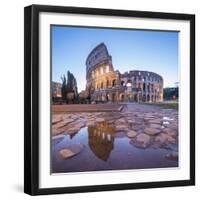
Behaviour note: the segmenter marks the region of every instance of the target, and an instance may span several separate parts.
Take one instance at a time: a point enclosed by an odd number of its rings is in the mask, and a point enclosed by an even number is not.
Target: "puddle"
[[[145,149],[139,148],[135,146],[131,143],[131,139],[126,136],[126,133],[122,132],[116,132],[115,127],[111,126],[104,122],[103,123],[99,123],[95,126],[82,128],[79,132],[73,135],[69,135],[65,134],[60,137],[54,138],[52,142],[52,172],[55,173],[80,172],[89,171],[112,170],[135,169],[157,168],[178,167],[178,161],[166,159],[166,154],[168,154],[175,150],[178,150],[177,145],[173,146],[167,146],[167,148],[160,148],[150,147]],[[69,145],[77,144],[78,143],[82,143],[85,147],[80,153],[70,158],[66,159],[62,159],[59,155],[59,151],[65,148]]]
[[[163,117],[163,121],[173,121],[175,119],[168,117]]]

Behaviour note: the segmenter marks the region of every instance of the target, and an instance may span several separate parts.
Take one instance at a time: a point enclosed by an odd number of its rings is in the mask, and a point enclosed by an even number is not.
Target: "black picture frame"
[[[101,191],[118,190],[135,189],[180,186],[195,185],[195,15],[187,14],[164,13],[158,12],[151,12],[119,10],[73,7],[54,6],[40,5],[32,5],[24,8],[24,92],[25,90],[24,97],[24,192],[31,195],[38,195],[53,194],[66,193],[89,192]],[[167,181],[157,182],[134,183],[122,184],[96,185],[91,186],[46,188],[43,189],[39,188],[39,12],[64,13],[88,14],[92,15],[115,16],[137,17],[146,18],[180,20],[188,20],[190,23],[190,179],[188,180]]]

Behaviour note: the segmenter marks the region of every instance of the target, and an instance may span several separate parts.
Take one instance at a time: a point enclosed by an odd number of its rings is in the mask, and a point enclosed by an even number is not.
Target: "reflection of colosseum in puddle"
[[[122,74],[116,70],[115,72],[112,62],[112,58],[109,54],[107,48],[103,42],[96,47],[92,51],[88,56],[86,62],[86,78],[87,80],[86,91],[90,95],[91,101],[102,102],[120,102],[126,101],[141,102],[159,102],[163,100],[163,78],[159,75],[153,72],[133,70]]]
[[[115,130],[113,127],[109,127],[105,122],[97,124],[95,127],[88,127],[88,140],[89,146],[92,151],[96,156],[102,160],[106,161],[109,157],[110,153],[114,147],[114,138]]]

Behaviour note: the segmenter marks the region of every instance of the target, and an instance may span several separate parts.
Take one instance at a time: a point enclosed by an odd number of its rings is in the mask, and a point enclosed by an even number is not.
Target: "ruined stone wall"
[[[112,63],[112,59],[108,52],[108,51],[104,43],[102,43],[94,48],[92,52],[89,55],[86,61],[86,79],[87,81],[86,90],[89,94],[92,101],[101,102],[122,102],[126,101],[133,102],[159,102],[163,100],[163,80],[161,76],[153,72],[133,70],[122,74],[118,71],[114,71]]]
[[[135,101],[139,102],[143,101],[144,102],[158,102],[163,101],[163,78],[159,75],[153,72],[143,71],[134,70],[129,72],[122,74],[120,75],[121,85],[124,85],[126,88],[126,95],[128,95],[128,99],[131,101]]]

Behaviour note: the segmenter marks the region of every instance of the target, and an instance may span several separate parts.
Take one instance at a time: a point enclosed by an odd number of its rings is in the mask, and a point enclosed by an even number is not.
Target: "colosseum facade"
[[[145,71],[132,70],[121,74],[118,70],[114,70],[112,63],[112,58],[109,54],[106,46],[103,42],[93,49],[86,59],[86,78],[87,82],[86,86],[86,90],[90,97],[91,101],[100,102],[159,102],[163,100],[163,78],[159,75],[153,72]]]

